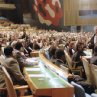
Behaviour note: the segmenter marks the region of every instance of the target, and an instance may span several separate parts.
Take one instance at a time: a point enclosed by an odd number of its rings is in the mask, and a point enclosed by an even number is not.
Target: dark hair
[[[10,46],[6,46],[8,47],[4,48],[4,53],[6,57],[13,55],[12,54],[13,48]]]
[[[36,50],[40,50],[40,47],[36,42],[33,46],[34,49]]]
[[[2,46],[0,43],[0,51],[2,47]]]
[[[85,44],[81,43],[78,43],[76,46],[76,51],[77,51],[80,49],[78,48]],[[84,48],[83,46],[82,50]]]
[[[15,49],[20,50],[21,46],[22,48],[23,46],[21,42],[17,42],[15,46]]]
[[[57,49],[55,46],[51,46],[49,49],[49,53],[50,57],[55,56],[55,53]]]
[[[57,49],[55,53],[55,55],[57,59],[61,59],[63,55],[64,57],[65,55],[64,50],[60,49]]]

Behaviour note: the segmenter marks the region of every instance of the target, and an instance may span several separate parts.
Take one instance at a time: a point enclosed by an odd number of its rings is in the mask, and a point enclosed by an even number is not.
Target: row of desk
[[[32,55],[33,56],[35,57],[38,56],[35,60],[35,58],[32,58],[28,59],[29,62],[36,63],[31,65],[32,66],[25,67],[24,72],[29,86],[35,97],[41,97],[39,96],[46,97],[73,97],[74,93],[74,87],[70,84],[67,82],[67,78],[69,76],[65,73],[67,72],[63,72],[63,73],[65,77],[66,78],[61,78],[58,73],[55,73],[54,70],[58,71],[56,72],[60,71],[60,67],[58,70],[58,67],[54,66],[53,65],[53,64],[47,61],[41,54],[41,52],[39,55],[39,52],[33,52]],[[89,50],[85,51],[85,52],[87,56],[85,56],[88,57],[88,56],[91,57],[91,55],[92,51],[90,50]]]
[[[74,93],[74,87],[70,84],[67,82],[68,81],[60,77],[48,67],[47,66],[45,62],[43,62],[43,60],[39,57],[37,58],[36,59],[37,66],[36,64],[32,64],[34,65],[32,66],[25,67],[24,71],[28,84],[30,88],[33,93],[34,97],[42,97],[40,96],[45,97],[73,97]],[[33,59],[34,58],[30,59],[33,60]],[[35,57],[34,60],[35,62]]]

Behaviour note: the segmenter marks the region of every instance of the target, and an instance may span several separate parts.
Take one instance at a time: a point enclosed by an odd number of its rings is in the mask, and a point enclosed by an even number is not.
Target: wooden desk
[[[55,64],[51,62],[51,61],[47,59],[44,52],[40,52],[39,55],[39,57],[44,64],[48,67],[51,67],[53,71],[54,71],[58,74],[63,78],[68,81],[68,79],[73,79],[73,75],[69,73],[68,72],[68,68],[64,68],[63,70],[63,67],[59,67]]]
[[[40,63],[36,66],[30,67],[26,67],[24,70],[25,75],[27,79],[28,84],[31,90],[34,94],[35,97],[43,96],[56,97],[73,97],[74,91],[74,89],[72,85],[71,85],[66,81],[61,78],[56,74],[52,71],[43,65],[41,61],[38,62]]]
[[[32,51],[30,55],[32,56],[30,57],[39,57],[39,51]]]

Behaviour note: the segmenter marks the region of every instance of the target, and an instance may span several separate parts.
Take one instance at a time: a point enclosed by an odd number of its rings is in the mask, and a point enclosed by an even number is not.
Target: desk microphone
[[[34,50],[30,47],[27,48],[32,51]]]
[[[28,52],[26,48],[24,48],[25,51],[28,55]]]

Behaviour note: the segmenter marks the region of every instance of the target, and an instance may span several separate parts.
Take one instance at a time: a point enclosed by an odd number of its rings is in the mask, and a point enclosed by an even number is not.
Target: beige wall
[[[79,14],[79,10],[96,10],[97,8],[97,0],[64,0],[64,27],[66,24],[66,26],[70,25],[68,26],[73,25],[86,25],[91,24],[89,25],[93,24],[96,25],[97,23],[97,18],[80,18]]]
[[[0,3],[4,3],[4,0],[0,0]]]

